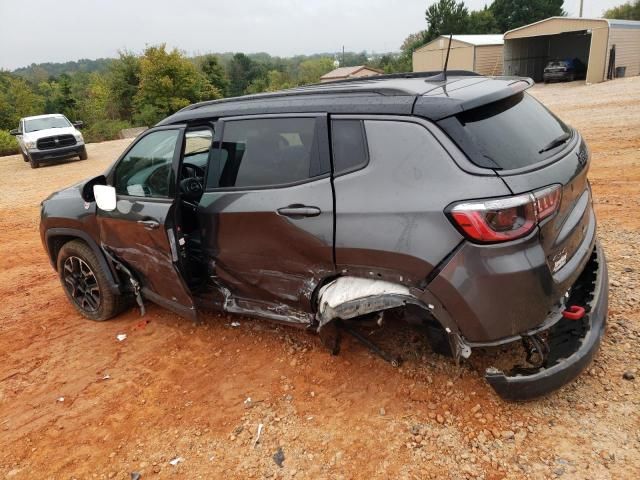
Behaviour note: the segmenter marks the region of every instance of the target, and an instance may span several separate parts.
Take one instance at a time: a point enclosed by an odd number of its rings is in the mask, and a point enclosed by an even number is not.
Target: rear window
[[[571,131],[566,125],[535,99],[525,92],[500,101],[479,107],[440,121],[440,125],[477,166],[500,170],[527,167],[547,159],[565,145]]]

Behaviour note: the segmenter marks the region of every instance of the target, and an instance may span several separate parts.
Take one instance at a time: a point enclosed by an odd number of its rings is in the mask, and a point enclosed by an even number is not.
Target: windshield
[[[64,117],[54,116],[56,117],[47,117],[25,120],[25,133],[33,132],[35,131],[54,128],[66,128],[72,126],[70,122]]]
[[[526,93],[522,93],[462,113],[439,122],[441,127],[445,130],[475,164],[481,167],[496,169],[513,169],[530,166],[548,158],[566,143],[570,137],[571,130],[560,120],[535,99]]]

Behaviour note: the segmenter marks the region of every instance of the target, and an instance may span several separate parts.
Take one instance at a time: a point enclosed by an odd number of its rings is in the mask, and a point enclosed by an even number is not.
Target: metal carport
[[[536,81],[541,81],[544,68],[549,60],[577,58],[587,65],[586,83],[597,83],[606,80],[609,68],[625,67],[627,76],[640,74],[640,22],[619,20],[553,17],[506,32],[504,36],[504,75],[518,75],[531,77]],[[611,52],[614,47],[616,53],[612,57]],[[608,63],[611,58],[612,66]]]

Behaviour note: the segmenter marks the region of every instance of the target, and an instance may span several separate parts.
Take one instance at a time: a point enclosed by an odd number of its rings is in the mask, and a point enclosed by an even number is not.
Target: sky
[[[424,12],[434,0],[127,0],[0,0],[0,69],[10,70],[33,63],[60,62],[85,58],[115,57],[120,49],[140,52],[148,45],[163,43],[192,55],[214,52],[266,52],[272,55],[284,56],[340,51],[343,45],[347,51],[389,52],[398,50],[403,41],[409,34],[426,28]],[[584,0],[584,17],[599,17],[604,10],[627,0]],[[565,0],[564,8],[570,15],[577,16],[579,0]],[[491,0],[464,0],[469,10],[481,8]]]

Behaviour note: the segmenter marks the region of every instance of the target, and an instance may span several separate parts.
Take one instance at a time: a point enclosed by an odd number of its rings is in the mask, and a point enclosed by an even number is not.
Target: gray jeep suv
[[[590,156],[582,137],[525,92],[533,81],[514,77],[490,78],[456,70],[445,77],[431,73],[385,76],[315,85],[279,92],[199,103],[178,111],[138,137],[104,174],[52,195],[42,203],[41,238],[70,302],[87,318],[103,321],[117,314],[134,297],[144,312],[144,300],[155,302],[192,319],[204,308],[261,317],[317,331],[324,344],[337,353],[341,332],[350,332],[386,358],[392,358],[357,331],[364,322],[381,322],[385,313],[404,314],[422,326],[436,349],[463,360],[476,348],[520,342],[523,346],[523,361],[510,371],[488,368],[486,380],[506,399],[527,399],[550,391],[573,379],[589,363],[598,348],[605,326],[608,290],[606,260],[596,237],[596,224],[587,174]]]

